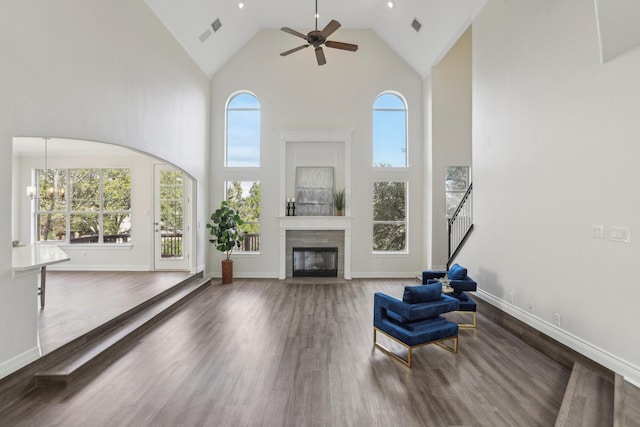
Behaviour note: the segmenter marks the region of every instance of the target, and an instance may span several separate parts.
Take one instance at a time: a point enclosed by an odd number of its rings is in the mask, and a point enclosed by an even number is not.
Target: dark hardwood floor
[[[373,293],[379,291],[400,297],[406,280],[354,280],[346,284],[311,284],[289,285],[276,280],[238,280],[232,285],[210,287],[127,349],[104,370],[67,388],[39,388],[0,413],[1,426],[550,426],[554,424],[570,372],[479,314],[477,330],[460,330],[459,353],[455,354],[434,345],[416,349],[411,370],[372,347]]]
[[[47,354],[70,341],[171,287],[188,278],[191,274],[183,272],[105,272],[47,271],[47,295],[45,308],[38,311],[39,336],[42,353]]]

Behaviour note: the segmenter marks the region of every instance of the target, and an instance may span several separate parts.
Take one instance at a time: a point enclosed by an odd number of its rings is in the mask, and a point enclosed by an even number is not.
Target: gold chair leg
[[[409,346],[401,341],[385,332],[374,327],[373,335],[374,337],[374,345],[382,350],[390,356],[411,368],[412,358],[412,349],[432,344],[435,344],[453,353],[458,353],[458,336],[450,337],[413,346]],[[407,349],[407,360],[403,359],[402,357],[377,341],[377,331],[379,331],[386,336]],[[452,345],[445,344],[445,342],[450,340],[454,341]]]
[[[412,348],[395,338],[385,332],[374,327],[374,346],[379,348],[393,358],[399,361],[405,365],[411,368],[412,352]],[[408,354],[407,361],[400,356],[382,344],[378,342],[377,343],[376,334],[378,330],[383,334],[404,347],[408,349]]]
[[[472,319],[473,317],[472,323],[462,323],[458,324],[459,328],[468,329],[475,329],[477,326],[477,312],[473,311],[475,312],[471,312],[472,314]],[[463,314],[463,315],[468,313],[470,312],[460,311],[456,311],[455,313]]]

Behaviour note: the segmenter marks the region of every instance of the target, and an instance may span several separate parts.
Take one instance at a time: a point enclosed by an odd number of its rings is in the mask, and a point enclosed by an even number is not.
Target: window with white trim
[[[81,169],[57,169],[37,170],[37,196],[34,204],[35,210],[35,235],[38,242],[54,241],[58,243],[81,244],[102,244],[125,243],[131,241],[131,174],[128,168],[85,168]],[[64,198],[58,194],[54,197],[49,197],[47,189],[53,185],[57,188],[65,188]]]
[[[407,252],[407,183],[402,181],[377,181],[373,183],[373,252]]]
[[[407,109],[405,101],[398,95],[393,93],[382,93],[375,101],[373,107],[373,167],[407,167]]]
[[[239,228],[240,233],[244,238],[243,246],[234,250],[240,252],[260,252],[260,214],[261,190],[259,181],[229,181],[225,183],[226,191],[226,198],[230,207],[237,211],[244,223]]]
[[[242,92],[231,97],[227,104],[226,113],[226,136],[225,167],[260,167],[260,125],[261,117],[260,104],[258,100],[253,94],[246,92]]]

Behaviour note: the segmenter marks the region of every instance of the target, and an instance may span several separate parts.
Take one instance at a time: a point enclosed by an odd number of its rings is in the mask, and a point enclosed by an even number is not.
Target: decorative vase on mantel
[[[334,192],[334,205],[336,212],[336,216],[344,216],[345,200],[345,191],[343,188],[342,190],[338,190]]]

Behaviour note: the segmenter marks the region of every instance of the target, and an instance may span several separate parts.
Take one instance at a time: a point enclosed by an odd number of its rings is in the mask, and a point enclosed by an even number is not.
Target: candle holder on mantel
[[[296,211],[295,198],[288,198],[286,204],[286,216],[294,216],[296,215]]]

